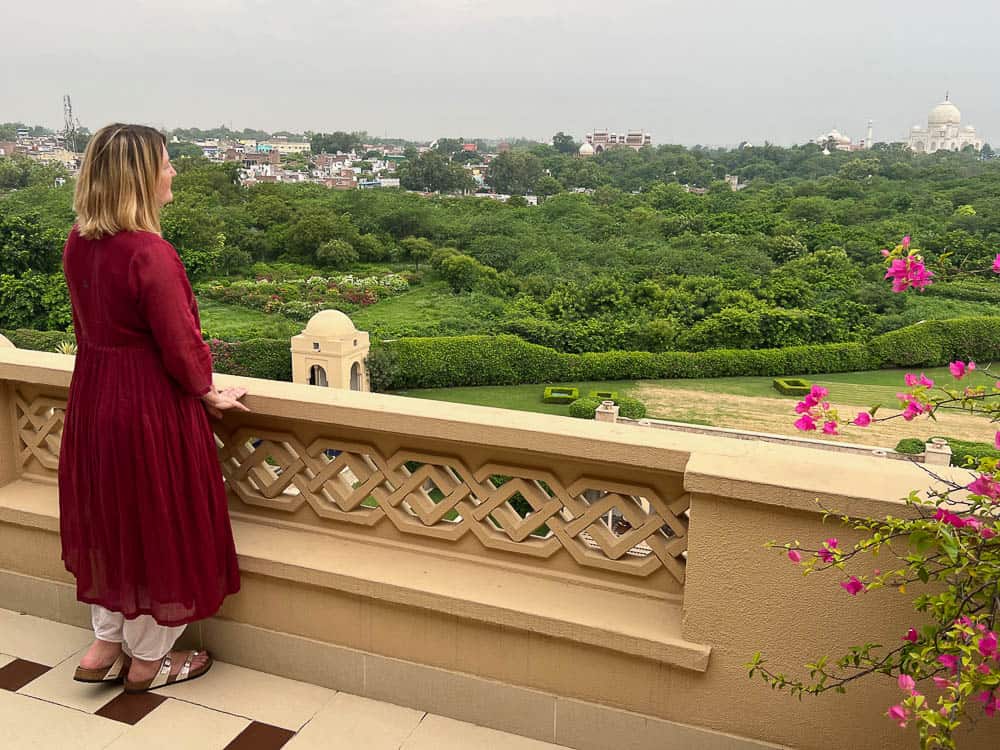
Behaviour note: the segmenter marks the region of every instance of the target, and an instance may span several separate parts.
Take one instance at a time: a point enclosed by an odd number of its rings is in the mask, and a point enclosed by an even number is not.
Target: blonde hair
[[[116,123],[100,129],[91,139],[86,149],[75,190],[74,206],[79,234],[88,239],[98,239],[124,231],[146,231],[160,234],[160,207],[158,189],[166,138],[152,127]]]

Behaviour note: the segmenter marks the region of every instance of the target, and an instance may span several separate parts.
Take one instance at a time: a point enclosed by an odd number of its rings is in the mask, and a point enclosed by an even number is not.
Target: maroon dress
[[[95,241],[82,238],[74,227],[64,248],[63,265],[70,293],[78,348],[65,417],[58,476],[62,557],[66,567],[77,579],[77,599],[121,613],[128,619],[148,613],[162,626],[176,626],[214,615],[226,595],[239,591],[239,574],[217,449],[201,398],[212,384],[211,353],[201,337],[197,307],[183,266],[173,246],[154,233],[124,232]]]

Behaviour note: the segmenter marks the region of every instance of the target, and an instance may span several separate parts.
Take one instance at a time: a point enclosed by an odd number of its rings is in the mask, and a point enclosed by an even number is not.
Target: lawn
[[[482,332],[485,322],[478,307],[469,305],[468,295],[453,295],[446,283],[441,281],[423,283],[402,294],[384,299],[374,304],[352,313],[351,317],[357,328],[384,337],[408,336],[412,330],[421,336],[433,326],[445,323],[452,334]]]
[[[301,332],[305,324],[288,319],[281,315],[265,313],[237,305],[231,305],[208,299],[199,299],[198,304],[202,327],[211,337],[231,341],[236,341],[252,338],[263,338],[288,339]]]
[[[617,390],[621,396],[636,396],[636,389],[661,388],[797,401],[798,397],[781,395],[772,388],[772,377],[727,377],[706,379],[670,379],[635,381],[568,382],[558,384],[578,388],[582,396],[592,390]],[[399,392],[398,395],[553,414],[567,414],[567,406],[542,403],[541,398],[545,385],[528,385],[468,387],[433,389],[419,389]],[[903,377],[907,369],[820,374],[798,376],[828,388],[840,402],[854,405],[867,406],[875,403],[894,404],[896,393],[903,389]],[[946,367],[922,370],[927,376],[944,384],[952,381]],[[986,382],[982,378],[968,382]]]

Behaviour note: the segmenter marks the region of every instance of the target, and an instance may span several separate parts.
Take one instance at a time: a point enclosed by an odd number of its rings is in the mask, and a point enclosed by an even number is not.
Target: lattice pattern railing
[[[248,505],[293,512],[306,504],[321,518],[367,526],[388,522],[402,533],[455,541],[471,533],[487,548],[547,558],[564,548],[578,564],[645,577],[663,568],[683,583],[686,551],[688,496],[662,497],[650,487],[580,477],[566,485],[550,472],[494,462],[471,468],[460,458],[404,449],[386,456],[375,445],[320,438],[304,446],[294,434],[241,427],[231,433],[216,429],[223,471],[231,489]]]
[[[668,497],[649,487],[580,476],[567,483],[546,471],[496,462],[472,467],[458,457],[405,449],[386,455],[375,445],[320,437],[305,446],[294,434],[247,427],[231,431],[216,423],[216,437],[224,477],[231,491],[245,504],[292,513],[306,504],[321,519],[365,526],[389,523],[401,533],[453,542],[471,534],[486,548],[548,559],[563,549],[580,565],[645,577],[663,569],[683,584],[686,557],[689,497],[680,490]],[[15,397],[21,471],[56,473],[65,400],[41,395],[31,397],[17,391]]]

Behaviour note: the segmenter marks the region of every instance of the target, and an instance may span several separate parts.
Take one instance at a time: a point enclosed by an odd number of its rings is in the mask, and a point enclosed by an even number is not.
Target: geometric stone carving
[[[305,446],[294,433],[245,426],[230,430],[223,423],[213,422],[223,476],[229,490],[245,504],[291,513],[305,506],[326,522],[371,526],[389,522],[403,534],[454,542],[471,534],[486,548],[545,559],[565,550],[578,565],[644,577],[663,569],[683,584],[686,564],[689,496],[678,488],[676,496],[662,497],[652,488],[582,476],[567,484],[548,471],[496,462],[470,468],[459,457],[402,449],[387,457],[374,445],[321,436]],[[65,400],[41,396],[29,399],[14,393],[21,468],[57,470]],[[421,437],[413,435],[413,445],[418,445]]]

